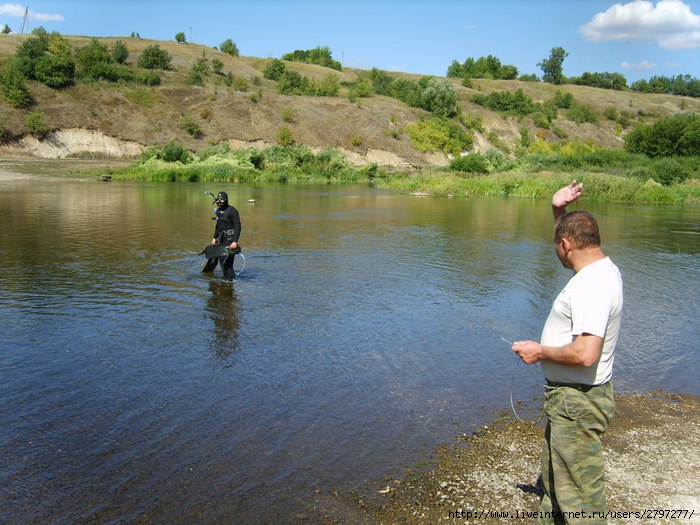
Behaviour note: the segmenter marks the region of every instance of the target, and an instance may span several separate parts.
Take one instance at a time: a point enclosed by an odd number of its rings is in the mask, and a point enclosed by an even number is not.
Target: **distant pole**
[[[189,42],[192,43],[192,28],[190,25],[190,37]]]
[[[26,7],[22,22],[20,29],[19,34],[24,34],[25,27],[28,31],[28,7]]]

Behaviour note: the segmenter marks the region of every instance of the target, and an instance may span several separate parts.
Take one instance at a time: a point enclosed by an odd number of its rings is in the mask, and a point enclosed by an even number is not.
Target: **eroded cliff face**
[[[124,159],[137,158],[146,147],[136,142],[118,139],[93,130],[73,128],[75,129],[60,130],[53,132],[41,140],[29,135],[25,136],[18,140],[0,145],[0,155],[8,157],[34,157],[48,159],[54,159],[96,156],[106,158]],[[367,148],[364,154],[338,147],[338,149],[345,157],[349,165],[362,166],[372,163],[385,168],[412,169],[417,167],[414,163],[390,151],[372,148]],[[427,153],[422,155],[421,166],[446,166],[449,161],[446,155],[439,153]],[[261,149],[275,145],[264,141],[245,141],[233,139],[227,142],[232,149],[243,149],[253,147]],[[310,148],[317,153],[322,148]]]

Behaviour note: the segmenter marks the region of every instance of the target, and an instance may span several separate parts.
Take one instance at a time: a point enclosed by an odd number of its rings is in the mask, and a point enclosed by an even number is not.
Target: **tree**
[[[184,32],[178,32],[175,36],[175,40],[179,43],[186,43],[186,37]]]
[[[220,44],[219,49],[223,52],[235,57],[239,56],[239,51],[235,43],[229,38]]]
[[[264,78],[271,80],[279,80],[285,72],[286,67],[283,61],[278,59],[271,59],[266,66],[263,73]]]
[[[118,64],[124,64],[128,57],[129,53],[127,48],[125,44],[121,41],[117,41],[112,48],[111,55],[114,62]]]
[[[5,24],[2,30],[2,34],[7,34],[11,33],[11,31],[10,27],[6,24]]]
[[[625,137],[625,150],[634,153],[642,153],[652,158],[659,157],[684,156],[700,156],[700,116],[692,113],[681,113],[670,117],[665,117],[650,125],[640,124]]]
[[[563,64],[564,60],[569,54],[561,47],[556,47],[551,49],[550,56],[546,59],[544,59],[536,65],[541,68],[543,72],[543,81],[557,85],[559,85],[563,83],[565,79],[563,72]]]
[[[167,70],[171,69],[172,56],[166,51],[160,48],[158,44],[148,46],[142,53],[137,61],[137,65],[145,69],[158,69]]]
[[[421,107],[440,117],[452,117],[456,112],[457,95],[451,83],[447,79],[438,80],[430,78],[426,81],[426,85],[421,94]]]

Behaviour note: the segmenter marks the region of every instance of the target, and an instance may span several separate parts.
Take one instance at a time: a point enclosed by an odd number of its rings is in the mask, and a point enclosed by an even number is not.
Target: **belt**
[[[222,234],[232,236],[230,235],[234,235],[235,231],[235,229],[228,229],[230,230],[225,230],[221,232]]]
[[[547,380],[546,384],[548,387],[555,388],[562,387],[575,389],[584,392],[586,392],[593,388],[597,386],[602,386],[606,384],[605,383],[598,385],[585,384],[571,383],[564,383],[554,382]]]

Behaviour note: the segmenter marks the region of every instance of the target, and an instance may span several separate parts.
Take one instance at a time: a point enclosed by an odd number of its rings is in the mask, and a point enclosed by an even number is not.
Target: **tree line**
[[[566,77],[563,73],[563,61],[570,55],[561,47],[555,47],[550,51],[550,55],[536,64],[543,72],[542,81],[558,85],[565,84],[572,84],[614,90],[629,90],[643,93],[666,94],[694,97],[700,97],[700,80],[689,75],[679,75],[675,77],[655,76],[648,80],[638,80],[628,86],[626,78],[621,73],[599,72],[584,72],[580,77]],[[447,77],[460,78],[467,87],[471,87],[471,79],[483,78],[507,80],[517,79],[523,81],[536,82],[541,80],[535,75],[519,75],[518,67],[511,65],[505,65],[496,57],[491,55],[476,59],[470,56],[462,63],[454,59],[447,69]]]

